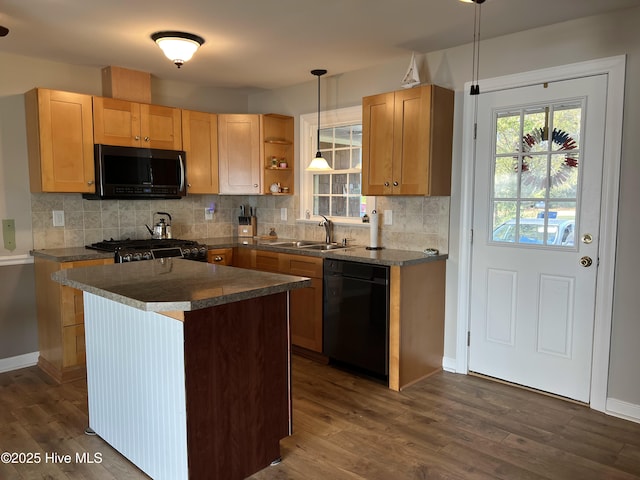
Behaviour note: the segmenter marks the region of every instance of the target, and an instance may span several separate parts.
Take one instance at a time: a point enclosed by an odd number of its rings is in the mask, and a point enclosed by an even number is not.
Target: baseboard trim
[[[38,361],[39,352],[32,352],[25,354],[21,355],[2,359],[0,359],[0,373],[11,371],[36,365]]]
[[[628,420],[633,422],[640,423],[640,405],[634,404],[616,399],[612,398],[607,398],[606,405],[606,413],[614,416]]]
[[[443,357],[442,364],[443,370],[449,372],[453,373],[457,373],[457,365],[456,360],[455,358],[447,357]]]

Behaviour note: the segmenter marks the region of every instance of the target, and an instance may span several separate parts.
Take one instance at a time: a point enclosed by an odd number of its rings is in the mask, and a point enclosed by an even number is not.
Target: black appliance
[[[357,262],[329,259],[325,259],[323,266],[324,273],[323,320],[323,353],[330,358],[331,363],[388,383],[389,331],[389,267]]]
[[[86,248],[114,253],[114,259],[115,263],[123,263],[135,261],[149,260],[157,258],[176,257],[182,257],[186,259],[207,262],[207,246],[191,240],[169,239],[115,240],[112,239],[99,242],[86,246]]]
[[[186,156],[184,151],[179,151],[144,148],[115,146],[96,144],[94,150],[95,174],[96,190],[95,194],[82,194],[85,199],[123,199],[152,198],[177,199],[186,195]]]

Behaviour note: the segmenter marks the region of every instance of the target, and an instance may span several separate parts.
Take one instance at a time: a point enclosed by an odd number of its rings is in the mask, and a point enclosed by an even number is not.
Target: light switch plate
[[[282,207],[281,210],[281,221],[287,221],[288,216],[287,209],[286,207]]]
[[[2,222],[3,239],[4,243],[4,248],[10,251],[16,250],[15,231],[15,219],[3,219]]]
[[[383,217],[384,215],[384,225],[392,225],[393,221],[392,214],[392,210],[384,210]]]
[[[53,226],[56,227],[64,227],[65,225],[64,211],[57,210],[53,210]]]
[[[213,209],[211,208],[205,208],[205,220],[213,220]]]

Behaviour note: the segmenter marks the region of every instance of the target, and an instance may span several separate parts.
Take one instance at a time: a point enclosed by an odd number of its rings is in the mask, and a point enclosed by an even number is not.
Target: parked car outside
[[[547,240],[546,245],[555,246],[574,246],[574,231],[575,219],[547,218]],[[542,245],[544,241],[544,218],[521,218],[519,228],[519,237],[517,243]],[[504,223],[494,229],[492,239],[496,242],[516,243],[516,219],[511,219]]]

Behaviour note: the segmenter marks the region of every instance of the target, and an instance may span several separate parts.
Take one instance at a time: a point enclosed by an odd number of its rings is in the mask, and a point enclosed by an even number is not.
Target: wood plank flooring
[[[298,479],[303,480],[500,479],[511,480],[528,479],[607,480],[640,479],[640,425],[596,412],[582,406],[476,377],[439,373],[397,394],[381,385],[299,357],[294,357],[293,380],[294,435],[281,441],[283,462],[254,474],[252,480]],[[83,435],[87,423],[86,384],[82,381],[56,386],[36,367],[0,374],[0,452],[40,453],[42,460],[39,464],[13,464],[0,462],[0,479],[109,479],[128,480],[148,478],[98,437]],[[72,455],[71,463],[45,463],[45,452]],[[101,463],[78,463],[75,458],[76,453],[101,456]]]

